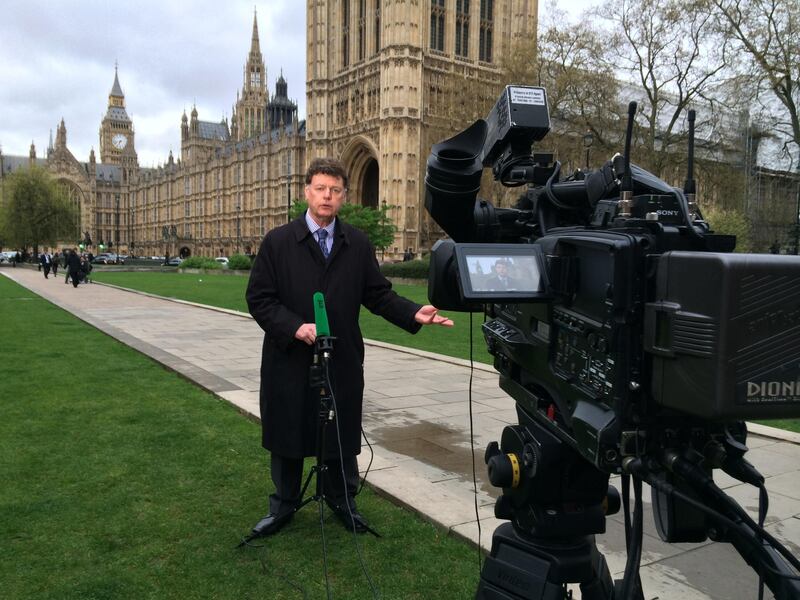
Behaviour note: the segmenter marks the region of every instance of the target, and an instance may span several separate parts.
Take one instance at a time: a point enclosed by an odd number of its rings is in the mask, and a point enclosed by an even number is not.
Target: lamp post
[[[241,210],[241,205],[237,203],[236,207],[237,215],[237,242],[236,253],[238,254],[240,253],[241,239],[241,230],[240,226]]]
[[[590,166],[590,149],[593,143],[593,135],[591,131],[587,130],[583,137],[583,143],[585,150],[585,167],[587,171]]]

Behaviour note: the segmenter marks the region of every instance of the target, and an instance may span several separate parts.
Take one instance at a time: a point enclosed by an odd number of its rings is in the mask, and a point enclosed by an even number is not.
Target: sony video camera
[[[531,147],[551,130],[546,91],[539,87],[507,86],[487,118],[433,147],[427,162],[425,208],[451,239],[437,242],[432,251],[429,285],[429,300],[441,309],[487,313],[483,333],[503,388],[516,402],[520,425],[505,428],[500,446],[493,444],[487,451],[490,480],[504,490],[495,513],[529,535],[551,537],[569,532],[598,533],[604,531],[608,474],[631,472],[651,483],[658,531],[666,541],[700,541],[706,539],[711,523],[703,511],[663,491],[676,489],[709,504],[679,465],[704,473],[742,462],[746,432],[743,420],[800,417],[800,259],[787,256],[733,253],[735,237],[714,234],[695,203],[693,172],[693,111],[689,112],[690,138],[687,181],[681,190],[629,162],[635,104],[630,107],[624,155],[617,155],[596,170],[561,177],[560,164],[548,153],[533,152]],[[526,190],[514,208],[500,208],[477,196],[484,168],[491,168],[495,181]],[[580,519],[553,519],[554,505],[580,505]],[[526,479],[550,469],[553,473],[546,485],[526,485]],[[586,464],[564,463],[564,447],[575,452]],[[548,467],[547,448],[560,446]]]

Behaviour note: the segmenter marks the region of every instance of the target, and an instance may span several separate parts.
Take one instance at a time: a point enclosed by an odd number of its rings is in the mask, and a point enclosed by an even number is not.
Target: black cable
[[[623,473],[621,476],[621,482],[622,502],[624,521],[624,528],[626,552],[628,552],[630,548],[631,520],[630,519],[630,475]]]
[[[758,523],[760,527],[764,526],[765,521],[769,505],[769,499],[767,490],[763,482],[759,487],[759,507],[758,511],[759,517]],[[765,584],[763,576],[759,575],[758,600],[763,600],[764,596],[764,586]]]
[[[628,535],[629,507],[629,485],[627,481],[622,482],[624,497],[626,528],[626,535],[627,557],[621,594],[621,600],[633,600],[640,597],[639,593],[641,589],[639,573],[643,541],[643,518],[642,483],[640,479],[634,478],[633,482],[634,496],[634,506],[633,521],[630,539]]]
[[[346,496],[345,502],[351,525],[351,531],[359,563],[371,590],[373,598],[381,598],[371,578],[364,562],[355,528],[355,522],[349,500]],[[346,475],[344,469],[344,463],[340,431],[338,424],[338,417],[334,419],[336,430],[340,463],[340,470],[342,477],[343,490],[347,491]],[[330,394],[334,412],[338,416],[338,411],[327,361],[325,361],[325,376]],[[320,511],[322,507],[320,503]]]
[[[731,531],[737,532],[744,541],[754,547],[760,552],[764,551],[763,541],[767,541],[771,548],[783,556],[791,565],[800,570],[798,559],[791,555],[787,549],[769,533],[762,528],[753,523],[753,539],[741,533],[742,525],[737,523],[715,510],[679,491],[669,484],[646,473],[633,473],[637,478],[641,478],[650,485],[660,490],[666,494],[674,496],[704,513],[717,523],[721,524]],[[767,571],[779,577],[794,580],[800,580],[800,575],[790,575],[779,571],[763,562],[762,567]],[[763,540],[758,539],[755,534],[759,535]]]
[[[303,586],[295,583],[289,578],[281,579],[286,583],[292,588],[302,593],[304,600],[308,600],[308,593],[307,589]],[[270,573],[263,556],[259,556],[259,560],[262,567],[262,571],[265,576],[269,575]]]
[[[331,600],[332,596],[329,580],[327,557],[327,546],[324,525],[324,508],[321,499],[317,501],[318,505],[319,521],[322,542],[323,560],[323,570],[325,581],[326,595],[329,600]],[[317,477],[321,476],[318,471]]]
[[[474,440],[473,407],[473,400],[472,395],[474,367],[473,344],[473,313],[469,312],[469,344],[470,372],[468,392],[469,422],[470,420],[470,446],[472,465],[473,487],[473,496],[476,521],[478,532],[478,541],[477,548],[479,577],[482,567],[481,540],[482,530],[480,520],[478,502],[478,491],[476,470]]]
[[[355,496],[359,496],[363,488],[367,479],[367,477],[374,459],[374,451],[372,446],[368,439],[362,425],[361,430],[361,434],[369,449],[370,454],[370,458],[366,469],[363,476],[360,481],[359,487],[355,493]]]

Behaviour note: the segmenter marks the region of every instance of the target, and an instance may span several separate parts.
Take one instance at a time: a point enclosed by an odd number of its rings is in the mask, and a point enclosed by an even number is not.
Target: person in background
[[[81,259],[78,253],[77,248],[73,248],[69,253],[67,260],[67,277],[71,280],[74,287],[77,288],[80,280],[81,268]]]
[[[39,263],[40,261],[40,270],[42,270],[46,279],[49,278],[49,274],[51,269],[52,261],[52,257],[49,252],[41,252]]]

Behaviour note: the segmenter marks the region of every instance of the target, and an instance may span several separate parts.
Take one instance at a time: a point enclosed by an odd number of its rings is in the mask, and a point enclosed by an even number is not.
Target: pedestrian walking
[[[40,270],[44,271],[44,276],[46,279],[49,278],[49,274],[51,269],[52,261],[52,256],[47,252],[43,252],[40,256]]]

